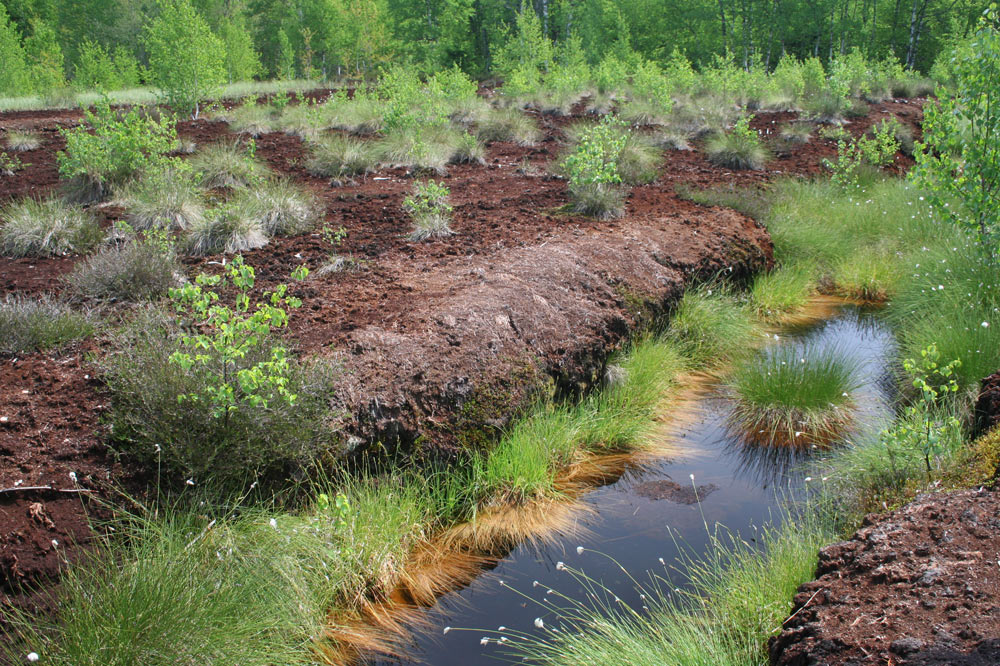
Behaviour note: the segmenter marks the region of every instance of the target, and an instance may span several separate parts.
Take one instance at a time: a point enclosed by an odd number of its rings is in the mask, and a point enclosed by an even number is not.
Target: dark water
[[[487,631],[503,626],[513,631],[532,632],[537,617],[549,618],[535,600],[543,600],[551,589],[575,599],[583,599],[586,592],[572,576],[556,569],[559,562],[582,570],[628,604],[640,605],[634,581],[619,566],[648,583],[648,572],[678,576],[669,570],[678,565],[679,543],[687,554],[703,553],[709,542],[708,531],[718,523],[750,540],[757,526],[780,519],[778,508],[781,494],[804,484],[801,464],[809,452],[779,456],[743,443],[725,428],[728,405],[721,397],[709,397],[696,406],[695,416],[670,432],[677,454],[584,495],[583,500],[596,511],[581,521],[588,536],[564,539],[540,548],[522,545],[490,571],[484,573],[468,587],[442,597],[436,607],[428,610],[431,628],[416,631],[406,659],[375,659],[371,665],[428,664],[432,666],[465,666],[497,662],[493,657],[502,658],[496,643],[480,644]],[[809,344],[815,348],[832,344],[862,360],[863,386],[857,394],[867,428],[879,428],[889,411],[887,405],[892,383],[888,360],[894,357],[892,334],[870,313],[845,305],[836,316],[820,324],[786,331],[775,344]],[[665,499],[652,499],[642,490],[657,481],[673,481],[688,490],[693,484],[702,487],[699,503],[685,504]],[[577,546],[589,549],[578,555]],[[481,631],[460,631],[456,628],[469,628]],[[446,625],[454,629],[443,634]]]

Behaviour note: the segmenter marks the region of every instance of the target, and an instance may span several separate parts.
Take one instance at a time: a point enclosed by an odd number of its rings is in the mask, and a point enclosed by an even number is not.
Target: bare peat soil
[[[341,414],[345,447],[376,441],[411,446],[418,442],[439,454],[486,441],[541,394],[576,394],[599,380],[609,353],[620,347],[642,318],[667,312],[691,281],[721,274],[742,280],[771,264],[770,238],[760,224],[732,210],[705,208],[678,198],[676,186],[763,185],[780,176],[821,174],[823,159],[835,156],[835,142],[821,139],[779,153],[763,172],[734,172],[712,166],[699,150],[667,153],[657,182],[632,189],[624,219],[604,222],[565,214],[566,182],[547,174],[561,147],[561,127],[573,119],[536,116],[546,138],[535,147],[491,143],[486,165],[452,165],[444,178],[455,208],[454,237],[422,243],[408,242],[409,221],[400,204],[413,185],[413,175],[399,169],[383,170],[356,183],[335,186],[303,169],[306,147],[298,137],[275,132],[257,138],[257,153],[271,169],[311,189],[326,207],[326,225],[347,231],[341,246],[334,248],[320,232],[278,240],[246,255],[262,291],[289,280],[289,272],[301,262],[318,269],[334,251],[354,259],[355,269],[309,279],[292,287],[304,306],[293,314],[290,335],[300,352],[335,356],[343,367],[342,382],[332,402]],[[132,485],[107,448],[107,433],[99,419],[109,400],[85,351],[101,353],[93,341],[61,351],[0,360],[0,491],[0,522],[0,593],[22,599],[25,588],[56,578],[61,560],[89,535],[87,494],[57,492],[82,488],[108,499],[108,488]],[[0,205],[11,198],[46,195],[59,185],[56,155],[66,145],[57,129],[81,122],[79,111],[0,113],[0,132],[15,128],[35,130],[44,138],[40,149],[18,155],[27,168],[0,180]],[[0,259],[0,293],[61,293],[61,278],[81,257],[71,256],[43,259]],[[873,105],[870,115],[845,127],[858,135],[881,119],[893,115],[919,132],[922,99]],[[237,138],[222,121],[201,120],[181,122],[180,135],[200,145]],[[769,136],[795,113],[759,113],[753,125]],[[187,261],[189,273],[218,270],[222,256]],[[123,212],[112,206],[97,206],[104,224],[109,224]],[[908,168],[910,159],[899,154],[896,169]],[[21,486],[51,486],[52,490],[22,491]]]
[[[793,613],[769,646],[773,666],[994,666],[1000,663],[1000,495],[987,489],[925,495],[887,516],[871,516],[850,540],[821,549],[816,580],[802,585],[795,597]]]

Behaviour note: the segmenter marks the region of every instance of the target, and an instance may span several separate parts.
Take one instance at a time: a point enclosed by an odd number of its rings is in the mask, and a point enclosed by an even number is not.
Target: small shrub
[[[190,165],[200,177],[202,186],[210,188],[241,188],[260,183],[267,174],[267,168],[253,156],[253,142],[249,152],[236,143],[225,142],[213,144],[201,150],[190,159]]]
[[[323,136],[310,144],[309,155],[306,164],[308,170],[314,174],[339,180],[356,176],[362,176],[374,171],[377,167],[378,159],[375,149],[366,141],[339,135]]]
[[[22,170],[26,167],[18,157],[11,157],[5,152],[0,152],[0,176],[12,177],[17,172]]]
[[[836,163],[825,159],[824,164],[832,171],[832,181],[842,188],[857,187],[870,172],[886,166],[892,163],[899,148],[899,143],[894,135],[894,130],[891,125],[884,123],[874,128],[873,138],[862,136],[850,141],[838,140],[838,154]]]
[[[827,444],[841,436],[852,421],[853,394],[860,386],[858,362],[846,352],[833,348],[821,348],[799,344],[786,344],[764,351],[737,367],[728,382],[735,404],[730,417],[731,425],[739,429],[748,440],[767,445],[802,447],[814,444]]]
[[[86,315],[73,311],[68,305],[45,296],[36,299],[8,293],[0,302],[0,353],[11,355],[25,354],[59,347],[65,344],[92,335],[94,326]]]
[[[8,149],[17,152],[25,152],[35,150],[42,146],[42,141],[37,133],[29,132],[18,130],[8,130],[6,137],[6,144]]]
[[[517,143],[522,146],[533,146],[541,139],[541,133],[533,119],[516,108],[493,109],[487,117],[478,123],[475,132],[479,139],[487,143],[496,141]]]
[[[176,260],[173,249],[164,231],[140,238],[126,232],[126,240],[104,247],[83,261],[77,263],[73,270],[65,279],[71,291],[79,296],[108,301],[133,301],[154,300],[166,295],[169,289],[177,284],[182,271]]]
[[[53,198],[43,200],[27,198],[8,205],[0,211],[0,254],[13,257],[57,255],[87,251],[100,241],[103,234],[93,214],[88,211]]]
[[[572,202],[571,209],[575,212],[603,219],[619,217],[624,214],[624,196],[620,186],[623,180],[619,171],[619,162],[630,136],[621,120],[607,115],[600,123],[584,128],[573,151],[563,161],[562,166],[569,180],[569,191]]]
[[[190,255],[199,256],[222,253],[231,254],[259,248],[268,244],[269,238],[263,227],[259,214],[259,210],[253,201],[243,198],[237,198],[208,211],[203,219],[192,225],[184,242],[185,251]]]
[[[734,169],[762,170],[770,157],[767,150],[762,143],[756,131],[750,128],[750,122],[753,116],[744,116],[736,124],[730,132],[718,133],[708,139],[705,148],[709,161],[718,166]]]
[[[221,277],[199,276],[196,282],[170,292],[177,314],[176,322],[155,311],[142,312],[137,320],[112,338],[114,350],[102,360],[113,399],[111,415],[115,445],[150,469],[160,469],[166,478],[180,485],[186,480],[238,491],[258,480],[282,484],[312,472],[322,456],[332,454],[337,435],[327,423],[328,397],[334,375],[331,365],[298,363],[274,336],[288,324],[288,310],[299,306],[284,285],[255,302],[250,299],[255,277],[252,269],[236,257]],[[237,291],[233,306],[220,303],[218,292],[226,286]]]
[[[321,208],[317,199],[310,193],[284,178],[265,182],[255,187],[239,191],[231,203],[236,209],[251,211],[251,215],[258,221],[264,233],[269,236],[279,235],[288,236],[300,234],[315,228],[321,217]]]
[[[860,99],[850,99],[844,111],[844,115],[848,118],[855,119],[863,118],[867,117],[871,110],[870,106]]]
[[[132,228],[143,231],[153,229],[185,230],[204,219],[204,204],[201,192],[191,172],[185,169],[167,169],[160,172],[147,175],[125,186],[118,197],[126,209],[125,216]]]
[[[166,155],[174,149],[177,140],[174,119],[168,115],[157,119],[136,107],[123,113],[111,110],[108,99],[104,98],[91,110],[84,110],[86,124],[70,129],[61,129],[60,132],[66,140],[66,151],[58,153],[57,158],[60,177],[73,181],[72,195],[77,202],[98,201],[107,195],[112,187],[120,185],[142,173],[156,171],[168,166],[170,159]]]
[[[404,200],[403,207],[412,216],[414,223],[414,230],[409,234],[409,239],[413,241],[421,241],[429,238],[444,237],[454,234],[449,227],[453,208],[448,202],[449,190],[442,184],[430,180],[425,182],[418,181],[414,185],[413,193]]]

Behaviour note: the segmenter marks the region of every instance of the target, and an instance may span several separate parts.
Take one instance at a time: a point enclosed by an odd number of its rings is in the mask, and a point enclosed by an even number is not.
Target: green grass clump
[[[781,126],[779,130],[779,136],[782,140],[791,145],[800,145],[808,143],[812,137],[813,126],[809,123],[796,122],[792,123],[787,123]]]
[[[749,293],[751,306],[758,317],[767,320],[776,320],[805,306],[814,289],[814,269],[808,265],[794,265],[788,268],[780,268],[757,276],[751,286]]]
[[[788,519],[782,528],[766,527],[754,544],[731,535],[712,534],[710,549],[702,559],[684,558],[687,587],[674,592],[676,585],[662,574],[652,576],[654,583],[640,586],[645,610],[610,601],[617,597],[581,572],[567,567],[568,584],[594,590],[591,601],[569,601],[569,596],[557,595],[564,603],[542,602],[546,628],[542,637],[507,632],[506,654],[519,661],[556,666],[576,666],[580,664],[631,664],[638,666],[677,664],[696,666],[754,666],[767,662],[767,638],[779,629],[792,607],[792,598],[799,585],[813,577],[819,548],[834,535],[816,519]]]
[[[26,198],[9,204],[0,210],[0,254],[15,258],[33,256],[62,255],[87,251],[101,241],[103,234],[93,214],[85,209],[68,204],[57,198],[42,199]]]
[[[185,230],[202,221],[204,214],[204,203],[201,192],[193,175],[185,170],[170,169],[157,173],[148,175],[125,186],[117,197],[126,209],[125,216],[132,228],[141,231],[154,229]]]
[[[258,221],[263,232],[268,236],[293,236],[310,231],[317,226],[322,217],[322,206],[316,197],[306,190],[285,179],[275,179],[262,182],[255,187],[238,191],[228,205],[238,210],[248,210],[250,216]]]
[[[239,133],[257,138],[264,134],[275,131],[277,120],[275,110],[271,106],[256,104],[243,104],[227,112],[228,123],[232,129]]]
[[[485,149],[483,143],[474,135],[464,132],[459,135],[451,158],[451,162],[462,164],[485,164]]]
[[[678,305],[671,319],[667,336],[678,344],[684,355],[695,369],[703,369],[712,365],[723,364],[737,360],[743,356],[760,334],[756,326],[751,310],[734,299],[731,294],[718,284],[710,284],[687,292]]]
[[[267,175],[267,167],[250,155],[237,143],[216,143],[203,148],[192,156],[189,161],[195,173],[199,174],[201,185],[208,188],[243,188],[259,182]]]
[[[376,170],[378,163],[378,154],[371,143],[359,139],[337,135],[322,137],[310,143],[309,154],[306,164],[308,170],[314,174],[340,180],[357,176],[363,176]]]
[[[36,150],[43,144],[41,138],[37,133],[12,129],[6,133],[5,142],[8,149],[17,152],[24,152]]]
[[[628,136],[618,162],[618,172],[624,184],[629,185],[638,185],[651,183],[656,179],[663,159],[661,150],[656,144],[652,137],[636,132],[629,132]]]
[[[894,292],[899,278],[899,267],[897,258],[879,247],[861,248],[836,262],[832,269],[832,280],[835,292],[847,298],[864,303],[882,303],[888,300]]]
[[[710,136],[705,143],[705,152],[710,162],[715,165],[738,170],[762,170],[770,158],[770,154],[759,138],[756,132],[749,128],[749,120],[745,117],[729,132],[718,132]]]
[[[735,402],[731,417],[731,425],[746,434],[747,439],[769,445],[784,445],[796,447],[829,443],[842,435],[852,422],[854,402],[853,394],[860,386],[859,363],[845,351],[834,348],[817,348],[807,345],[787,344],[765,350],[737,366],[730,375],[728,386]]]
[[[213,254],[234,254],[263,247],[269,243],[269,237],[264,228],[261,217],[261,212],[256,202],[249,198],[241,197],[225,203],[209,211],[204,218],[191,227],[181,244],[188,255],[201,256]]]
[[[94,327],[89,317],[73,310],[66,304],[46,296],[31,298],[14,294],[7,294],[0,302],[0,353],[14,355],[29,353],[51,349],[88,336],[93,333]]]
[[[376,141],[376,149],[380,162],[395,168],[405,168],[423,172],[432,172],[439,175],[445,174],[447,165],[454,157],[460,141],[459,133],[449,128],[437,128],[424,129],[413,127],[405,127],[388,132]]]
[[[476,127],[475,134],[481,140],[488,143],[496,141],[513,142],[523,146],[533,146],[541,139],[541,133],[533,119],[518,109],[511,107],[510,108],[494,109],[489,112],[484,119],[480,120]]]
[[[183,273],[169,244],[148,239],[131,238],[103,248],[75,265],[73,271],[64,278],[71,292],[78,296],[107,301],[133,301],[154,300],[166,295],[171,287],[177,286]]]

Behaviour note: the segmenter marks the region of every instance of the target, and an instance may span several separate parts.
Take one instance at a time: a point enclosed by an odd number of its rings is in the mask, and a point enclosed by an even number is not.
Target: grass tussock
[[[126,207],[125,217],[134,229],[142,231],[155,229],[176,230],[185,230],[202,221],[206,212],[200,188],[192,174],[183,170],[169,169],[159,173],[148,175],[125,186],[118,196],[119,201]]]
[[[730,425],[746,435],[747,439],[761,444],[803,448],[816,444],[827,444],[837,439],[847,431],[853,421],[854,393],[860,387],[859,363],[844,350],[833,348],[816,348],[806,345],[786,344],[773,348],[769,348],[737,366],[730,375],[728,388],[735,401]]]
[[[626,191],[622,188],[608,183],[581,183],[570,187],[570,193],[571,203],[569,208],[571,212],[601,220],[616,219],[624,216],[626,209]]]
[[[710,162],[714,165],[737,170],[762,170],[770,158],[769,152],[756,136],[748,136],[735,132],[719,132],[710,136],[705,143],[705,152]]]
[[[781,140],[790,145],[803,145],[809,142],[812,138],[813,127],[810,123],[796,122],[783,124],[780,128],[778,136]]]
[[[202,186],[208,188],[242,188],[258,183],[267,176],[267,168],[253,156],[249,155],[239,143],[223,142],[206,146],[192,156],[189,161],[195,173],[199,175]]]
[[[475,134],[480,140],[487,143],[498,141],[503,142],[513,142],[523,146],[534,146],[541,138],[541,133],[533,119],[517,108],[509,107],[510,108],[493,109],[476,125]]]
[[[321,222],[323,209],[318,199],[308,191],[285,179],[275,179],[262,182],[253,188],[238,191],[228,205],[256,219],[266,236],[295,236],[312,230]]]
[[[8,293],[0,302],[0,354],[17,355],[52,349],[91,335],[94,331],[94,326],[89,317],[72,309],[69,305],[46,296],[32,298]]]
[[[203,256],[213,254],[235,254],[263,247],[269,243],[269,237],[264,228],[257,203],[249,198],[241,197],[221,205],[209,211],[203,219],[191,227],[182,243],[185,253],[194,256]]]
[[[459,144],[461,135],[452,129],[436,127],[427,130],[416,128],[404,128],[386,133],[374,143],[380,162],[394,168],[403,168],[440,175],[446,174],[448,164],[452,162]]]
[[[5,143],[7,148],[12,151],[17,152],[26,152],[36,150],[42,146],[42,139],[37,133],[13,129],[6,132]]]
[[[815,287],[814,278],[815,269],[808,265],[797,264],[786,268],[780,268],[770,272],[761,274],[756,277],[749,291],[750,305],[760,319],[772,321],[777,320],[804,307]]]
[[[322,137],[310,143],[309,154],[306,164],[307,169],[313,174],[331,178],[338,181],[359,176],[363,176],[375,171],[378,165],[378,153],[370,142],[341,135],[331,135]]]
[[[26,198],[12,203],[0,209],[0,254],[11,257],[62,255],[87,251],[101,241],[103,234],[93,214],[83,208],[67,204],[56,198],[42,199]]]
[[[271,106],[257,104],[243,104],[227,112],[227,122],[234,131],[257,139],[264,134],[275,131],[277,124],[277,119],[275,111]]]
[[[713,283],[687,292],[683,297],[673,315],[667,335],[678,344],[694,369],[704,369],[714,365],[723,365],[737,360],[744,356],[760,334],[751,310],[739,302],[721,285]]]

